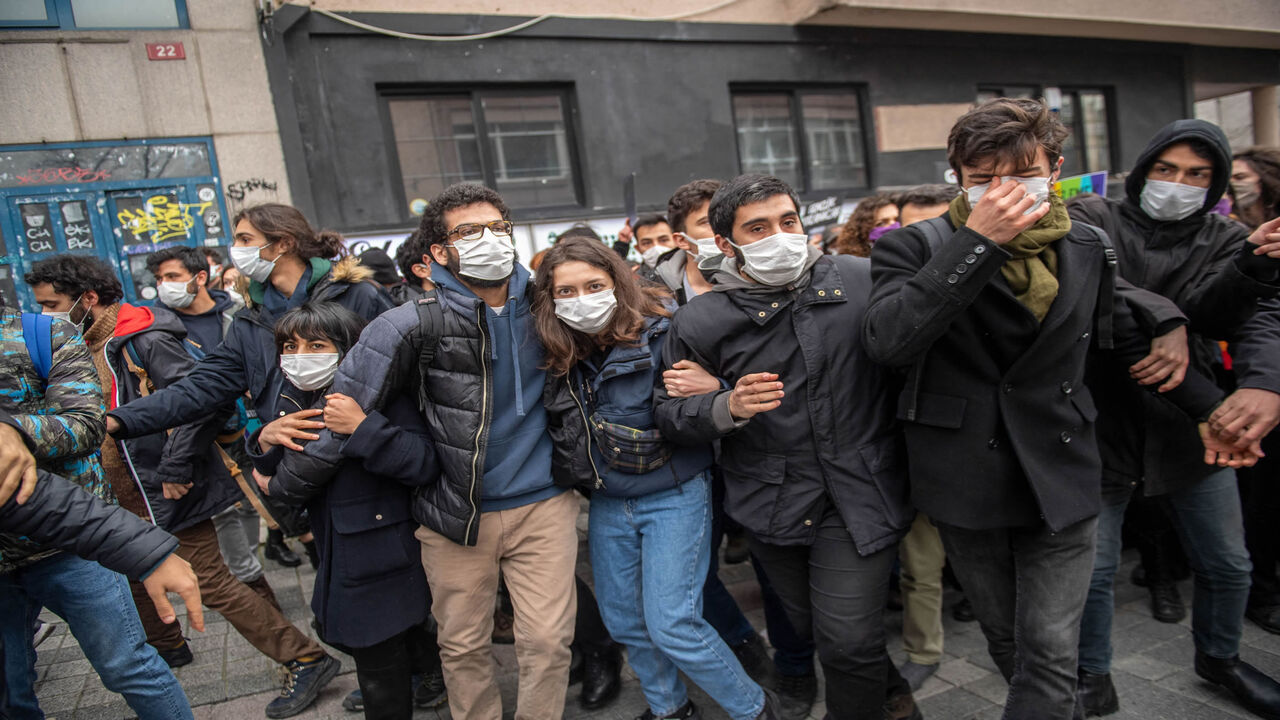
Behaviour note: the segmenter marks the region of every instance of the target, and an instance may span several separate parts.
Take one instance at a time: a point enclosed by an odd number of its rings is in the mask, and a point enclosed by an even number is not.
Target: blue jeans
[[[36,653],[31,644],[31,623],[43,605],[64,620],[106,688],[122,695],[141,720],[180,720],[193,718],[186,696],[167,665],[147,642],[126,578],[97,564],[64,552],[0,577],[0,641],[3,647],[6,692],[0,707],[0,716],[6,713],[14,720],[43,719],[34,690]]]
[[[1068,720],[1075,717],[1079,632],[1095,551],[1096,518],[1089,518],[1054,534],[1045,526],[975,530],[957,528],[936,522],[947,556],[963,586],[987,640],[989,653],[1010,686],[1002,718],[1009,720],[1032,717],[1041,720]]]
[[[1196,649],[1215,658],[1228,659],[1238,654],[1250,584],[1251,562],[1245,546],[1242,513],[1234,469],[1223,469],[1186,488],[1161,496],[1181,540],[1194,574],[1192,621],[1193,637]],[[1091,673],[1109,673],[1112,655],[1111,630],[1114,608],[1114,576],[1120,563],[1122,526],[1128,498],[1104,507],[1099,517],[1097,553],[1081,631],[1079,654],[1080,666]]]
[[[660,717],[675,713],[688,699],[688,690],[678,675],[681,670],[737,720],[752,720],[763,710],[764,692],[744,671],[733,653],[702,615],[702,589],[710,559],[711,491],[705,472],[677,487],[636,498],[616,498],[594,493],[590,506],[589,546],[599,606],[606,625],[613,637],[628,648],[628,661],[638,677],[651,712]]]

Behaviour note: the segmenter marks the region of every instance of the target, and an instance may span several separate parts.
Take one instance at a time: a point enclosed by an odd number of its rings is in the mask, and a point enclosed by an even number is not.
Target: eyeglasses
[[[510,236],[514,227],[512,222],[504,220],[499,220],[486,223],[470,223],[459,225],[448,233],[448,237],[466,240],[476,240],[480,238],[486,228],[498,236]]]

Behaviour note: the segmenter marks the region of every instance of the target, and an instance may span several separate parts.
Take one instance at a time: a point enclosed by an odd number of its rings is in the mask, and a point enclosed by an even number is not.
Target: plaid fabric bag
[[[645,474],[664,466],[672,456],[672,447],[657,429],[641,430],[604,420],[597,412],[592,412],[589,419],[593,437],[601,454],[610,468],[629,474]]]

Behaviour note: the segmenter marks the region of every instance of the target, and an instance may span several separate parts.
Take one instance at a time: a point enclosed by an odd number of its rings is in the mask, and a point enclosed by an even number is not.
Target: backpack
[[[47,385],[53,361],[52,356],[52,338],[53,318],[44,314],[30,313],[23,312],[21,317],[24,342],[29,355],[41,380]]]
[[[421,385],[418,402],[420,411],[425,411],[425,401],[426,397],[425,384],[428,370],[435,354],[444,320],[437,290],[431,289],[414,301],[417,312],[422,341],[419,353],[419,374]]]

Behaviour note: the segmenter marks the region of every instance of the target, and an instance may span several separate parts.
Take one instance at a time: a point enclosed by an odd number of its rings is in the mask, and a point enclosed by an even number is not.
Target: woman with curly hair
[[[845,224],[834,245],[835,253],[869,257],[872,245],[885,233],[901,226],[898,222],[899,209],[893,197],[882,193],[860,200],[850,218]]]

